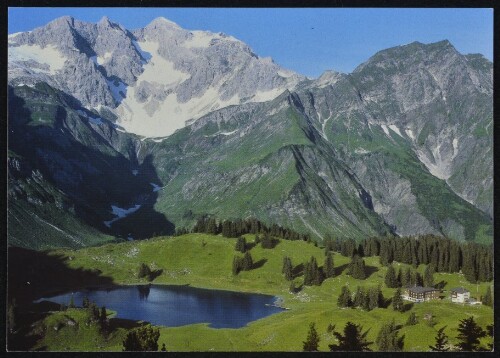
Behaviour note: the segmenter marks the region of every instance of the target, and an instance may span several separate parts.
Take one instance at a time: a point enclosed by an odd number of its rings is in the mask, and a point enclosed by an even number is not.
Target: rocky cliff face
[[[11,244],[41,248],[50,246],[51,232],[59,235],[53,246],[77,246],[119,237],[136,239],[172,232],[174,226],[190,226],[197,215],[211,214],[221,218],[254,217],[310,233],[319,240],[327,236],[360,238],[391,233],[402,235],[433,233],[461,240],[492,241],[492,64],[480,55],[462,55],[447,41],[427,45],[416,43],[380,51],[349,75],[330,71],[311,81],[254,54],[248,46],[230,36],[200,31],[188,31],[161,17],[142,29],[129,31],[105,18],[93,25],[65,16],[33,31],[9,36],[9,232]],[[15,220],[41,224],[48,239],[37,241],[30,230],[20,230]],[[40,190],[40,186],[50,188],[50,195]]]
[[[188,31],[163,18],[158,18],[144,28],[131,32],[105,18],[96,24],[82,22],[69,17],[63,17],[30,32],[9,36],[9,82],[13,84],[33,84],[41,81],[72,95],[87,109],[96,111],[103,117],[109,112],[115,115],[117,123],[129,132],[149,137],[160,137],[170,135],[176,130],[185,126],[186,121],[196,119],[216,109],[247,102],[258,102],[272,99],[287,89],[293,88],[304,77],[280,67],[269,58],[260,58],[245,44],[231,36],[201,31]]]

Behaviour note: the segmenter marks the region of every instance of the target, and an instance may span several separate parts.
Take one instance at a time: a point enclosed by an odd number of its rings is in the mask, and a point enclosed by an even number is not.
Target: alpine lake
[[[132,285],[107,288],[87,289],[39,299],[34,302],[48,301],[60,304],[68,305],[72,296],[75,306],[81,306],[85,297],[94,302],[98,305],[117,312],[115,317],[139,321],[146,321],[156,325],[172,327],[201,323],[208,323],[211,328],[241,328],[251,322],[285,310],[278,305],[280,299],[275,296],[196,288],[188,286],[145,285]]]

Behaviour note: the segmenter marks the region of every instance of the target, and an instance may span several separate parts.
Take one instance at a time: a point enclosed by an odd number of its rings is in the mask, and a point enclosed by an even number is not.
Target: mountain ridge
[[[271,60],[258,57],[247,45],[225,34],[185,30],[171,21],[158,18],[143,28],[130,31],[104,17],[96,25],[65,16],[30,32],[9,36],[9,126],[9,157],[21,154],[19,163],[39,170],[45,181],[64,194],[69,207],[75,207],[73,218],[109,237],[138,239],[172,232],[173,228],[193,225],[194,216],[210,214],[221,219],[253,216],[268,224],[275,223],[303,232],[311,232],[319,240],[330,236],[359,239],[367,236],[433,234],[480,242],[492,241],[492,137],[489,130],[492,120],[492,68],[483,56],[460,54],[448,40],[430,44],[413,43],[379,51],[349,74],[327,71],[315,80],[282,69]],[[9,170],[9,203],[37,213],[47,205],[15,194],[14,187],[31,187]],[[179,120],[164,122],[163,114],[177,111]],[[56,37],[63,39],[61,47],[52,45]],[[80,148],[81,154],[69,151],[63,148]],[[154,222],[149,230],[144,226],[147,220]],[[31,237],[25,244],[37,247]],[[9,216],[10,225],[16,225],[14,216]],[[33,151],[26,148],[35,142]]]

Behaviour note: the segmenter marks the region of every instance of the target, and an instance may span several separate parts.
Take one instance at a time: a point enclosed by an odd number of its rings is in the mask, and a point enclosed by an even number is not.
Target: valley
[[[389,48],[380,47],[346,73],[329,70],[314,78],[281,66],[269,57],[261,57],[246,43],[227,33],[186,29],[161,16],[130,30],[105,16],[97,23],[64,15],[31,30],[13,33],[8,36],[7,269],[7,315],[8,351],[298,351],[361,350],[341,344],[352,340],[373,351],[492,351],[494,253],[493,188],[493,62],[481,54],[461,52],[448,40],[393,42]],[[358,336],[350,340],[341,335],[349,330]],[[474,343],[465,343],[467,334],[476,335]]]
[[[335,251],[333,257],[335,272],[334,277],[328,278],[319,286],[302,286],[303,272],[296,271],[294,281],[300,292],[290,293],[290,284],[281,273],[284,255],[290,257],[295,267],[305,263],[313,255],[321,267],[325,259],[324,249],[303,241],[280,240],[273,249],[265,249],[259,244],[249,250],[255,262],[264,262],[259,267],[233,275],[231,269],[233,257],[238,254],[235,250],[236,239],[204,234],[188,234],[176,237],[164,237],[76,250],[53,250],[45,254],[59,264],[45,264],[45,272],[33,275],[42,260],[36,260],[26,263],[11,264],[18,272],[11,277],[12,283],[10,293],[23,293],[20,297],[40,298],[58,292],[74,291],[86,287],[110,287],[116,285],[147,285],[149,280],[137,278],[138,267],[144,263],[161,272],[152,282],[156,285],[187,285],[201,288],[266,294],[279,297],[287,310],[256,321],[239,329],[211,328],[206,323],[176,327],[160,327],[159,347],[163,342],[171,351],[261,351],[300,351],[306,336],[309,322],[314,322],[321,335],[320,350],[328,350],[327,344],[332,344],[335,338],[325,330],[330,323],[342,327],[348,320],[360,324],[366,329],[370,328],[368,339],[373,341],[383,323],[395,319],[397,324],[401,324],[400,333],[406,335],[404,351],[421,351],[433,344],[437,329],[446,325],[450,343],[455,342],[456,328],[460,319],[473,315],[480,326],[484,327],[493,322],[493,308],[483,305],[476,306],[451,303],[448,290],[455,287],[465,287],[473,297],[483,296],[491,282],[470,283],[459,273],[434,273],[434,281],[442,286],[442,299],[416,304],[403,313],[393,310],[390,302],[395,290],[385,285],[386,267],[381,265],[378,256],[364,257],[369,274],[365,280],[356,279],[347,274],[347,267],[351,259]],[[52,309],[44,319],[46,332],[31,349],[64,350],[121,350],[121,343],[129,327],[138,325],[114,322],[117,326],[108,339],[102,338],[96,328],[78,328],[92,331],[90,337],[99,337],[94,346],[88,339],[74,340],[72,335],[84,333],[68,325],[55,332],[50,325],[65,315],[75,317],[82,314],[76,309],[68,309],[67,313]],[[336,305],[342,286],[348,286],[354,294],[356,287],[380,287],[388,306],[367,311],[360,308],[341,308]],[[420,321],[415,325],[406,327],[405,323],[410,313],[415,313]],[[435,324],[429,326],[423,318],[427,314],[434,316]],[[10,257],[14,260],[22,258],[22,254],[12,251]],[[410,265],[393,262],[396,271]],[[245,235],[249,244],[253,243],[255,235]],[[425,265],[419,265],[417,271],[424,275]],[[20,307],[31,304],[19,302]],[[70,278],[78,274],[79,280]],[[34,296],[27,295],[26,290],[30,291]],[[487,336],[482,342],[488,342]]]

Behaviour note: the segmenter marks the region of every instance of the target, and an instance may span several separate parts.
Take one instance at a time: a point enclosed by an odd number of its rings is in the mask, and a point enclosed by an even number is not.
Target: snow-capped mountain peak
[[[72,95],[88,109],[106,109],[116,114],[116,122],[129,132],[148,137],[167,136],[185,125],[186,121],[192,121],[216,109],[247,102],[257,102],[271,100],[287,89],[293,89],[304,77],[281,67],[268,58],[260,58],[244,43],[231,36],[220,33],[183,29],[175,23],[162,17],[157,18],[143,28],[131,32],[104,16],[97,24],[83,22],[67,16],[55,20],[43,27],[24,33],[9,37],[9,80],[10,84],[45,82]]]

